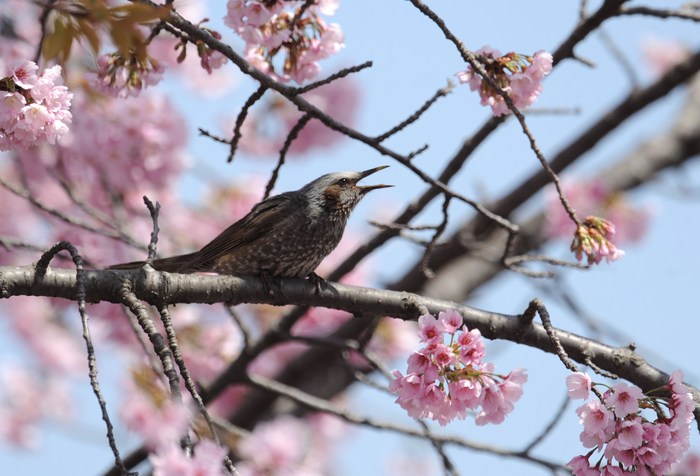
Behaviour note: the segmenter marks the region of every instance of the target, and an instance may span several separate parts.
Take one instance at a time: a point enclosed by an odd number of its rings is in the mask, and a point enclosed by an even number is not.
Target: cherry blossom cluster
[[[429,418],[437,421],[444,426],[455,418],[464,419],[468,413],[473,413],[477,424],[501,423],[514,408],[514,403],[522,396],[522,384],[528,379],[524,369],[517,369],[506,375],[495,374],[493,363],[484,363],[484,344],[479,329],[468,330],[461,317],[456,311],[450,310],[439,314],[438,319],[429,314],[421,316],[418,321],[421,341],[426,345],[408,358],[407,376],[395,369],[394,376],[389,389],[398,396],[396,403],[406,410],[409,416],[416,418]]]
[[[209,440],[202,440],[196,445],[192,454],[182,448],[180,444],[181,438],[188,434],[190,423],[190,411],[183,403],[173,400],[166,389],[153,379],[150,369],[133,369],[132,374],[133,380],[127,382],[126,394],[127,398],[123,403],[119,415],[129,429],[143,438],[145,444],[152,452],[149,456],[155,476],[223,476],[228,473],[224,472],[223,460],[229,450]]]
[[[590,400],[576,410],[583,428],[580,439],[584,446],[591,449],[588,453],[574,457],[568,464],[576,476],[619,475],[630,473],[641,475],[655,475],[668,474],[671,465],[679,461],[689,447],[689,426],[693,418],[694,402],[688,388],[683,384],[680,370],[672,374],[668,384],[645,395],[639,387],[621,382],[605,389],[602,401],[596,398]],[[571,399],[588,399],[593,384],[588,375],[576,371],[567,377],[568,394]],[[589,459],[597,452],[601,454],[592,463]]]
[[[320,476],[332,473],[333,460],[330,456],[332,447],[345,432],[345,425],[332,415],[313,414],[306,418],[302,419],[284,415],[270,421],[257,425],[252,433],[241,441],[237,449],[242,461],[236,465],[237,472],[242,476],[289,475]]]
[[[147,55],[138,54],[133,50],[127,55],[123,55],[119,52],[104,54],[99,57],[97,61],[98,70],[90,76],[91,84],[100,92],[116,97],[137,96],[145,87],[158,84],[162,78],[164,70],[158,61]]]
[[[589,179],[587,180],[564,181],[563,186],[564,193],[572,207],[583,216],[605,216],[611,222],[615,224],[615,243],[636,242],[642,239],[647,230],[652,213],[649,206],[634,206],[623,193],[609,191],[599,179]],[[569,239],[575,232],[576,226],[562,205],[560,197],[552,186],[547,192],[546,227],[546,235],[551,238],[564,238]]]
[[[74,409],[69,387],[65,379],[52,373],[38,374],[31,369],[15,364],[5,364],[0,370],[0,438],[6,442],[22,448],[33,448],[38,445],[40,438],[40,428],[48,420],[66,422],[70,420]],[[51,399],[51,405],[44,404],[48,394]]]
[[[62,83],[61,67],[57,65],[46,69],[39,75],[37,65],[29,60],[12,67],[8,75],[0,79],[0,150],[8,150],[18,148],[27,148],[38,143],[46,142],[53,144],[67,133],[73,117],[69,110],[73,96]]]
[[[178,444],[172,444],[163,448],[149,457],[153,467],[153,476],[223,476],[231,474],[224,469],[223,459],[228,454],[228,450],[209,440],[203,440],[194,449],[194,453],[190,455]]]
[[[318,61],[336,53],[344,47],[344,37],[340,27],[337,23],[328,24],[320,15],[333,15],[338,8],[339,0],[317,0],[309,7],[304,1],[260,0],[228,0],[227,13],[223,21],[246,41],[246,59],[258,69],[282,81],[293,80],[299,84],[317,77],[320,71]],[[278,55],[283,58],[281,72],[277,73],[274,63]]]
[[[525,108],[534,103],[542,89],[542,79],[551,71],[553,59],[550,53],[543,51],[538,51],[532,57],[512,52],[503,55],[498,50],[486,46],[476,52],[476,57],[483,66],[489,77],[493,79],[500,89],[507,93],[516,108]],[[468,83],[471,91],[479,91],[481,98],[481,105],[491,107],[494,116],[506,115],[511,113],[503,97],[469,65],[466,70],[456,74],[461,83]]]
[[[577,228],[572,242],[570,247],[571,251],[575,253],[577,260],[581,261],[584,255],[586,256],[589,264],[599,264],[604,257],[608,263],[624,256],[624,251],[616,247],[611,240],[614,236],[616,231],[614,225],[610,222],[604,219],[594,216],[588,216]]]

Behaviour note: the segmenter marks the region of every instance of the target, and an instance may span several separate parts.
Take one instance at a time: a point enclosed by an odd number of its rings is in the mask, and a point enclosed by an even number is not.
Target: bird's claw
[[[316,294],[320,294],[321,290],[328,288],[328,284],[326,280],[314,272],[311,272],[307,277],[310,283],[314,285]]]
[[[260,273],[260,278],[262,282],[265,293],[270,296],[274,296],[276,294],[275,289],[276,287],[279,291],[279,294],[282,294],[281,286],[280,282],[275,280],[269,272],[264,271]]]

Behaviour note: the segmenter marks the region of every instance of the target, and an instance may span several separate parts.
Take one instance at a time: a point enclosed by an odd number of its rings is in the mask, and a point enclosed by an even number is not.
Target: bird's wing
[[[198,252],[193,254],[194,258],[184,266],[191,270],[208,271],[216,259],[235,250],[241,246],[251,243],[272,232],[273,228],[289,217],[295,206],[303,206],[302,204],[296,203],[299,199],[298,195],[288,192],[267,199],[257,204],[249,213],[226,229]]]

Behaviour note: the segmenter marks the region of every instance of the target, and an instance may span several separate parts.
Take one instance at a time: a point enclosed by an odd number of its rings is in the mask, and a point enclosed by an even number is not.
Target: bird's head
[[[346,217],[363,197],[369,191],[393,186],[384,184],[363,186],[357,184],[361,179],[386,168],[389,166],[382,166],[360,172],[337,172],[324,175],[303,187],[300,191],[305,194],[313,201],[319,202],[330,211],[337,212]]]

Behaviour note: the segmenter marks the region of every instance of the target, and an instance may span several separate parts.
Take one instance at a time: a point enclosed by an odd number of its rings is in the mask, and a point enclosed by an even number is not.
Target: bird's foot
[[[268,271],[262,271],[259,276],[262,281],[263,286],[265,293],[271,296],[278,294],[282,294],[281,284],[279,280],[276,280]]]
[[[329,285],[326,280],[314,272],[311,272],[307,277],[310,283],[314,285],[316,294],[320,294],[321,289],[327,289]]]

